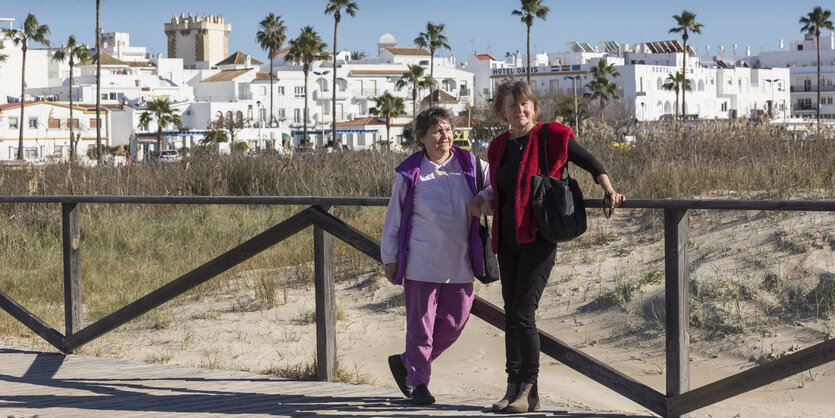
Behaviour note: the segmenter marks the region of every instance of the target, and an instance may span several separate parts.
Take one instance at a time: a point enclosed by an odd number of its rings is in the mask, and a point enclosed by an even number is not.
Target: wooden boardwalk
[[[205,416],[230,415],[297,416],[312,415],[330,417],[361,416],[492,416],[489,410],[490,400],[436,394],[437,403],[426,408],[410,405],[396,389],[335,383],[285,380],[251,373],[178,367],[125,360],[39,352],[0,347],[0,416],[34,416],[48,417],[61,416]],[[526,416],[581,417],[620,417],[620,414],[543,406],[542,410],[531,413]]]

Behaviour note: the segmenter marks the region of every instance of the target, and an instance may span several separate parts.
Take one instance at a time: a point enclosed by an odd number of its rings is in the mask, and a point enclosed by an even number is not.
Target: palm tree
[[[822,9],[819,5],[810,13],[800,18],[799,23],[803,25],[801,31],[810,35],[814,35],[816,39],[817,59],[817,98],[816,105],[818,130],[820,125],[820,96],[821,87],[820,40],[821,29],[835,30],[833,23],[830,19],[832,15],[831,11]]]
[[[413,40],[418,47],[429,48],[430,54],[430,77],[434,79],[434,55],[436,50],[445,49],[452,49],[448,43],[448,38],[443,33],[446,24],[441,24],[435,25],[427,21],[426,32],[421,32],[418,37]],[[433,102],[433,94],[430,92],[430,98],[429,105],[432,106]]]
[[[162,134],[164,127],[173,124],[179,128],[182,127],[182,118],[175,110],[171,108],[170,103],[166,97],[158,97],[147,104],[147,110],[140,114],[139,123],[140,127],[147,129],[152,120],[156,120],[157,124],[157,151],[162,152]]]
[[[276,16],[271,13],[259,23],[261,29],[256,33],[256,39],[262,49],[267,50],[270,63],[269,73],[270,83],[270,114],[269,121],[271,127],[274,120],[273,93],[273,62],[286,39],[285,31],[287,31],[281,16]]]
[[[366,55],[363,51],[352,51],[349,59],[358,61],[364,59]]]
[[[527,68],[526,72],[527,78],[527,83],[530,84],[530,37],[531,27],[536,17],[544,21],[545,21],[549,10],[547,6],[542,5],[543,0],[521,0],[521,10],[513,10],[512,15],[521,16],[521,21],[526,24],[527,30]]]
[[[96,65],[96,130],[97,134],[96,138],[97,158],[97,162],[100,166],[102,162],[101,125],[101,121],[100,112],[101,108],[100,104],[101,88],[101,59],[102,55],[101,46],[100,6],[100,0],[96,0],[96,58],[97,56]]]
[[[681,91],[682,85],[684,86],[683,90],[688,91],[692,91],[691,80],[685,78],[684,73],[676,72],[672,74],[669,74],[661,88],[668,91],[675,91],[676,98],[675,117],[678,118],[679,112],[679,92]],[[684,113],[683,104],[682,102],[682,113]]]
[[[382,95],[374,98],[376,107],[370,109],[370,114],[377,116],[382,116],[386,118],[387,146],[390,146],[391,142],[390,134],[391,122],[391,118],[404,115],[405,113],[405,107],[404,100],[400,97],[396,97],[387,92]]]
[[[74,36],[70,35],[65,49],[56,51],[53,56],[53,60],[60,61],[69,60],[69,109],[70,115],[69,119],[70,143],[70,161],[74,161],[76,153],[77,140],[74,135],[73,110],[73,71],[75,63],[88,60],[90,57],[89,47],[85,44],[78,44]]]
[[[341,19],[341,13],[343,9],[349,16],[354,17],[358,6],[351,0],[329,0],[325,10],[325,14],[333,14],[334,18],[334,31],[333,54],[333,70],[332,74],[333,78],[332,87],[332,111],[333,123],[332,129],[334,144],[336,140],[336,106],[337,84],[337,64],[336,64],[338,49],[337,51],[338,26]]]
[[[308,79],[311,66],[315,61],[325,60],[329,57],[325,50],[327,46],[311,26],[305,26],[297,38],[289,41],[290,48],[286,56],[286,60],[297,64],[301,63],[303,67],[304,79],[304,99],[305,97],[303,128],[303,142],[307,141],[308,133],[307,127],[308,121]]]
[[[686,66],[688,53],[687,50],[687,42],[690,32],[698,34],[701,34],[701,29],[704,25],[695,21],[696,15],[693,13],[683,9],[681,15],[674,15],[673,18],[675,19],[678,26],[674,27],[669,30],[669,33],[682,33],[683,49],[682,73],[686,74]],[[686,114],[684,114],[685,104],[685,93],[682,89],[681,96],[682,119],[686,118]]]
[[[28,49],[28,41],[31,40],[42,44],[48,46],[49,42],[46,37],[50,32],[48,25],[40,25],[35,16],[30,13],[25,20],[21,29],[2,29],[2,33],[16,46],[20,47],[22,52],[21,86],[20,109],[19,134],[19,142],[18,146],[17,159],[24,160],[23,153],[24,104],[25,75],[26,65],[26,57]]]
[[[395,85],[397,89],[411,85],[412,87],[413,111],[413,119],[416,118],[418,88],[431,88],[435,83],[433,79],[424,73],[425,69],[419,65],[408,65],[408,71],[404,72],[400,79],[396,83]]]
[[[615,78],[620,76],[619,71],[615,68],[614,64],[609,64],[605,58],[601,58],[596,65],[590,68],[590,73],[594,79],[586,86],[592,91],[591,98],[600,100],[600,115],[601,121],[604,121],[604,114],[605,102],[609,100],[616,100],[621,98],[617,92],[618,85],[610,80],[609,77]]]

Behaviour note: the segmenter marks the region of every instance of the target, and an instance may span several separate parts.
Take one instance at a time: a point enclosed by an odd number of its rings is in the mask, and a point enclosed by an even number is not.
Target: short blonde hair
[[[511,95],[516,103],[530,101],[534,106],[533,120],[538,119],[541,111],[539,103],[529,84],[521,80],[519,81],[509,81],[499,85],[493,98],[492,109],[496,117],[505,122],[508,122],[504,115],[504,101],[507,96]]]

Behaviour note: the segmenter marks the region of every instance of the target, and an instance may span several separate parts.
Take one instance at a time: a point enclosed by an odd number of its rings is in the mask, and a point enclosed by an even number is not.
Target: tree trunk
[[[101,92],[100,94],[101,84],[101,62],[102,58],[101,54],[100,17],[100,0],[96,0],[96,49],[97,53],[96,76],[97,95],[96,96],[96,119],[97,123],[96,130],[97,134],[96,141],[97,153],[96,151],[97,163],[101,165],[102,159],[101,128],[100,106]]]
[[[386,126],[387,136],[386,145],[387,149],[391,149],[392,142],[390,136],[391,116],[392,115],[388,114],[386,116]]]
[[[413,122],[416,118],[417,101],[416,103],[417,96],[417,88],[416,83],[413,87],[412,95],[413,101]]]
[[[273,98],[274,82],[272,71],[274,60],[272,50],[270,53],[271,56],[270,61],[269,75],[270,77],[270,113],[269,122],[271,128],[274,118]],[[260,120],[260,114],[259,117]]]
[[[333,79],[332,86],[333,90],[332,95],[332,134],[333,146],[336,146],[336,117],[337,119],[336,110],[337,82],[337,38],[339,18],[339,12],[337,11],[335,15],[333,58],[333,64],[332,73]],[[324,118],[323,120],[323,127],[324,125]]]
[[[821,116],[820,110],[821,104],[821,76],[820,53],[820,29],[816,30],[817,56],[817,97],[816,106],[817,128],[818,134],[820,130]]]
[[[683,52],[682,75],[681,98],[681,114],[682,120],[686,120],[685,106],[685,102],[686,70],[685,72],[687,57],[687,42],[688,36],[685,28],[682,39],[683,39]]]
[[[307,124],[308,118],[308,70],[309,69],[305,68],[304,73],[304,90],[305,88],[304,100],[303,129],[303,137],[301,143],[306,145],[308,134],[308,128]],[[307,65],[304,66],[307,67]]]
[[[19,132],[19,143],[17,155],[17,160],[24,160],[24,155],[23,151],[24,145],[23,141],[24,121],[25,89],[25,74],[27,49],[26,40],[24,40],[22,50],[22,61],[21,84],[20,109]]]
[[[73,122],[73,98],[72,94],[73,76],[73,59],[71,54],[69,66],[70,67],[69,82],[69,109],[70,121],[69,125],[70,139],[70,161],[73,162],[75,161],[75,151]]]
[[[675,116],[676,121],[679,117],[679,90],[677,86],[676,88],[676,96],[675,115]]]
[[[434,49],[430,49],[431,56],[430,59],[430,77],[433,81],[434,79]],[[430,107],[433,106],[434,93],[433,89],[437,86],[430,86],[429,105]]]
[[[600,101],[600,113],[601,123],[605,123],[604,113],[605,107],[605,102],[603,98],[601,96]]]
[[[163,134],[163,130],[158,116],[157,120],[158,124],[157,135],[157,149],[158,155],[162,156],[161,155],[162,150]]]
[[[530,84],[530,34],[531,24],[527,24],[527,63],[526,74],[527,78],[526,79],[529,86]],[[601,107],[601,111],[602,113],[602,109]]]

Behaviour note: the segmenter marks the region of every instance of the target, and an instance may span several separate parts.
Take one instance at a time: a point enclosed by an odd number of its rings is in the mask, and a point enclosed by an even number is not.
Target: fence
[[[332,206],[386,206],[388,198],[366,197],[196,197],[174,196],[0,196],[0,203],[60,203],[62,207],[62,226],[65,308],[65,333],[61,334],[0,290],[0,307],[63,353],[68,353],[222,273],[312,225],[314,237],[314,272],[317,342],[317,378],[330,381],[336,376],[336,320],[333,258],[335,237],[379,262],[380,256],[379,242],[328,213]],[[296,214],[200,266],[86,327],[82,327],[79,204],[285,205],[310,206]],[[781,358],[695,389],[689,389],[689,295],[687,246],[689,223],[688,210],[835,211],[835,201],[783,201],[632,199],[623,204],[625,208],[659,209],[664,211],[666,327],[666,395],[641,383],[541,330],[541,351],[577,371],[653,412],[666,417],[679,416],[826,363],[835,360],[835,340],[829,340]],[[471,313],[497,328],[504,329],[504,311],[477,296]],[[586,200],[586,208],[602,207],[600,200]]]

